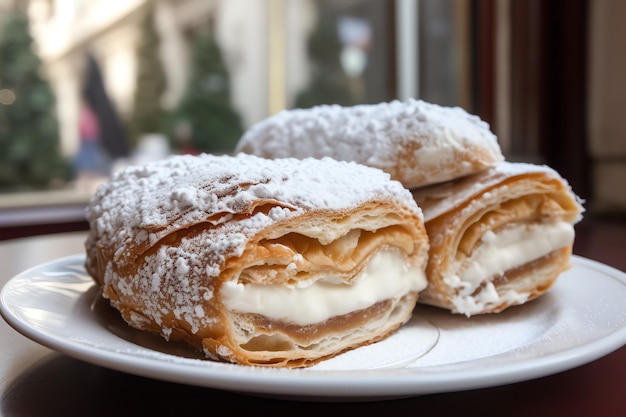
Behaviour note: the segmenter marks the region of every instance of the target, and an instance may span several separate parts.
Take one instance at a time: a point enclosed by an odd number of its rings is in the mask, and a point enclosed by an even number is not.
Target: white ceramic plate
[[[83,266],[84,255],[76,255],[43,264],[17,275],[5,285],[0,294],[0,313],[13,328],[34,341],[84,361],[121,371],[168,381],[261,395],[295,399],[332,401],[384,399],[492,386],[521,381],[556,373],[594,360],[622,347],[626,341],[626,274],[597,262],[574,256],[572,269],[563,274],[552,289],[542,297],[525,305],[511,308],[500,314],[467,318],[426,306],[418,306],[413,319],[392,337],[371,346],[360,348],[308,369],[275,369],[241,366],[204,360],[185,346],[166,342],[159,337],[129,328],[118,315],[99,295],[96,287],[85,273]]]

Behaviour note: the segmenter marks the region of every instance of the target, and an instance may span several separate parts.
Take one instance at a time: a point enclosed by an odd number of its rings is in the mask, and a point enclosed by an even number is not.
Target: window
[[[57,127],[50,127],[58,139],[58,153],[67,165],[55,165],[57,179],[27,190],[22,184],[0,190],[0,230],[13,230],[12,236],[25,226],[49,225],[81,227],[83,205],[110,170],[180,152],[229,152],[244,129],[281,109],[331,103],[349,105],[415,97],[444,105],[459,105],[475,113],[484,88],[476,81],[478,40],[475,3],[461,0],[393,0],[271,0],[251,2],[247,0],[210,1],[188,0],[113,2],[98,1],[60,2],[33,0],[29,4],[27,34],[33,38],[33,54],[42,64],[32,72],[43,75],[55,100],[52,113],[56,118]],[[49,163],[53,152],[25,140],[18,145],[31,160],[37,152]],[[76,171],[78,157],[105,168],[80,177]],[[14,91],[0,84],[0,104],[5,111]],[[89,96],[85,94],[88,78],[95,75],[97,79]],[[99,123],[90,125],[86,102]],[[203,122],[218,113],[219,126]],[[0,45],[9,43],[9,36],[0,32]],[[53,167],[44,167],[45,178],[51,178]],[[1,14],[8,16],[20,10],[11,8]],[[7,142],[17,140],[6,135],[1,140]],[[42,230],[40,226],[30,229],[34,233]],[[202,110],[204,106],[213,106],[211,111]],[[0,82],[5,83],[6,79],[0,72]],[[33,125],[33,118],[22,123]],[[97,136],[101,142],[88,141]],[[116,132],[106,133],[116,125]]]

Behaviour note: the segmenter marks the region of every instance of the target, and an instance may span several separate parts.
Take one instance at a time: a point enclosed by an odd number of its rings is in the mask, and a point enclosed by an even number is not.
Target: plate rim
[[[471,367],[451,372],[428,372],[440,366],[413,368],[362,370],[316,370],[251,367],[233,364],[213,363],[215,367],[192,367],[193,360],[172,363],[154,358],[116,352],[76,342],[70,339],[40,331],[14,314],[6,300],[8,288],[21,280],[29,280],[28,275],[57,264],[75,263],[85,258],[85,254],[74,254],[45,262],[27,269],[6,281],[0,290],[0,314],[14,330],[39,344],[79,360],[114,370],[171,382],[246,393],[287,397],[301,397],[305,400],[352,399],[363,400],[403,397],[496,386],[538,378],[576,367],[591,362],[617,350],[626,344],[626,325],[600,338],[560,351],[516,363],[512,362],[482,369],[480,373]],[[617,281],[626,286],[626,273],[616,268],[598,261],[572,254],[572,269],[578,266],[592,269]]]

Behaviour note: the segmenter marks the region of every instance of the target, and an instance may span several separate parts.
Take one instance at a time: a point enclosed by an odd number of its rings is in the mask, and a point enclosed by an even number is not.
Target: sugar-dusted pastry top
[[[382,169],[409,188],[446,181],[479,171],[504,159],[496,137],[491,131],[487,123],[459,107],[446,107],[414,99],[373,104],[366,104],[347,107],[336,105],[322,105],[306,109],[285,110],[254,125],[245,133],[236,147],[236,151],[272,158],[293,157],[300,158],[329,156],[339,160],[352,161]]]
[[[95,250],[97,242],[106,242],[107,248],[117,248],[114,257],[117,262],[134,262],[127,256],[135,256],[172,232],[199,223],[211,223],[228,232],[229,239],[221,242],[218,236],[213,244],[216,261],[243,249],[247,237],[273,224],[312,210],[349,210],[367,201],[381,199],[401,201],[401,205],[415,211],[421,218],[422,214],[411,195],[400,183],[389,180],[389,175],[379,170],[349,162],[336,161],[329,158],[300,160],[294,159],[268,160],[251,155],[219,156],[205,154],[198,156],[182,155],[142,166],[132,166],[114,174],[109,182],[100,186],[87,208],[87,218],[92,227],[86,245],[88,250]],[[268,201],[276,202],[267,213],[258,207]],[[235,221],[231,221],[237,214],[248,214]],[[319,231],[322,235],[331,231]]]
[[[225,156],[174,156],[166,160],[128,168],[113,175],[109,182],[99,187],[87,208],[90,231],[86,240],[86,270],[100,286],[103,295],[131,327],[156,333],[171,341],[183,341],[204,352],[207,357],[241,364],[294,367],[309,366],[339,353],[386,338],[409,318],[421,290],[428,284],[424,272],[429,246],[422,213],[409,191],[383,171],[354,163],[329,159],[265,159],[251,155]]]

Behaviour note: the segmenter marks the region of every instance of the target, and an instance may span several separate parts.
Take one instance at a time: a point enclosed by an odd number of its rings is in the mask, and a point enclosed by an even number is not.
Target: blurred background
[[[124,0],[0,0],[0,239],[55,231],[85,228],[83,209],[94,188],[117,168],[181,153],[230,153],[247,127],[283,109],[330,103],[349,105],[415,97],[445,106],[459,106],[489,122],[508,159],[548,164],[560,172],[585,201],[589,213],[622,217],[626,210],[626,128],[621,119],[626,103],[625,2],[620,0]]]

